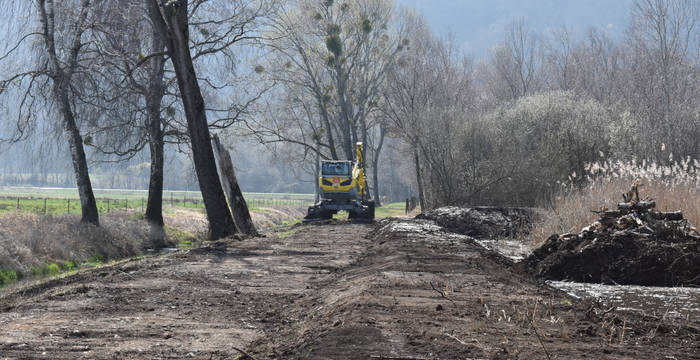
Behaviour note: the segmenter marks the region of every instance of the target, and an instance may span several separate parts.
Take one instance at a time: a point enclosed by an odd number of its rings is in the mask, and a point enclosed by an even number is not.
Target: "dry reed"
[[[633,180],[638,179],[644,184],[640,189],[640,197],[648,197],[654,199],[660,211],[683,211],[684,217],[693,225],[700,225],[700,162],[688,158],[674,162],[671,154],[667,164],[643,161],[610,161],[602,163],[593,163],[586,166],[585,185],[581,187],[571,185],[576,180],[576,173],[569,177],[570,182],[561,184],[562,190],[559,196],[555,197],[543,221],[535,226],[529,237],[533,245],[538,245],[551,235],[576,232],[597,219],[597,215],[590,210],[600,210],[603,205],[609,209],[614,209],[617,203],[622,202],[622,193],[628,190]]]

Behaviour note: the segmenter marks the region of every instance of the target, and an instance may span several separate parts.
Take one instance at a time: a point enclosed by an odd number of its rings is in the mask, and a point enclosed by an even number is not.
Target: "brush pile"
[[[448,231],[481,239],[495,239],[515,236],[520,233],[527,232],[539,215],[534,208],[472,207],[463,207],[447,206],[431,210],[415,217],[419,219],[425,219],[434,221]]]
[[[524,266],[536,275],[547,279],[612,284],[659,286],[700,285],[700,233],[684,219],[681,211],[669,212],[657,211],[655,202],[651,199],[639,199],[638,188],[642,185],[635,181],[631,190],[623,195],[624,202],[618,204],[616,210],[609,210],[603,207],[597,212],[599,219],[579,232],[560,235],[552,235],[523,262]]]

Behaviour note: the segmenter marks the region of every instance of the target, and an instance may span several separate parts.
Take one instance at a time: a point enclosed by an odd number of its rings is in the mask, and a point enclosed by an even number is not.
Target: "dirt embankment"
[[[529,232],[532,224],[536,222],[541,215],[538,209],[532,208],[475,207],[467,208],[449,206],[432,210],[417,216],[417,218],[431,220],[447,230],[460,234],[482,239],[510,237]]]
[[[606,309],[594,302],[577,302],[518,273],[509,260],[485,249],[467,236],[448,233],[432,220],[385,220],[375,226],[333,221],[319,225],[299,226],[269,236],[238,241],[218,241],[199,248],[157,257],[140,259],[88,271],[3,295],[0,301],[0,355],[7,358],[128,358],[159,359],[172,358],[231,359],[241,354],[239,348],[260,359],[536,359],[626,358],[631,359],[692,358],[700,343],[699,319],[690,319],[682,324],[669,323],[662,318]]]

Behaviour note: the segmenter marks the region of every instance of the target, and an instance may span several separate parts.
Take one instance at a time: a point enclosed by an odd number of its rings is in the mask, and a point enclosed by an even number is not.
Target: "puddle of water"
[[[561,290],[576,298],[591,297],[598,298],[608,306],[615,306],[622,310],[631,310],[650,315],[690,319],[694,318],[697,320],[700,315],[700,288],[674,287],[654,287],[627,285],[610,285],[579,283],[563,281],[546,281],[549,285]]]
[[[390,233],[400,233],[398,232],[420,234],[430,232],[438,232],[443,231],[441,227],[431,222],[392,222],[381,231],[386,231]]]
[[[547,284],[563,291],[575,298],[593,297],[598,299],[608,306],[615,306],[621,310],[629,310],[653,316],[664,316],[668,318],[680,318],[694,321],[700,321],[700,288],[674,287],[654,287],[627,285],[611,285],[580,283],[561,281],[547,281]],[[522,240],[505,238],[503,239],[474,239],[482,246],[509,258],[516,262],[522,260],[532,252],[532,246]],[[390,224],[388,230],[394,232],[402,232],[427,235],[431,233],[439,233],[442,228],[432,223],[401,222]],[[439,237],[443,240],[449,240],[463,236],[452,234],[447,235],[443,234]]]
[[[180,250],[177,248],[171,247],[167,247],[165,248],[157,249],[153,249],[149,248],[145,250],[148,253],[159,254],[163,253],[167,253],[174,252]]]
[[[576,298],[591,297],[598,299],[608,306],[614,306],[622,310],[630,310],[650,315],[689,319],[700,320],[700,288],[676,287],[654,287],[627,285],[611,285],[580,283],[563,281],[546,281],[549,285],[561,290]],[[476,239],[478,243],[486,248],[497,252],[517,262],[529,255],[533,249],[530,245],[516,239]]]

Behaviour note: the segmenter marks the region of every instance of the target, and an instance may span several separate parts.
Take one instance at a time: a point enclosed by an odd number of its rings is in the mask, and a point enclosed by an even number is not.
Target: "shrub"
[[[95,255],[89,256],[87,260],[88,264],[95,265],[100,265],[104,263],[105,261],[105,256],[101,254],[99,254]]]
[[[77,269],[77,265],[75,262],[68,260],[67,261],[63,261],[61,265],[62,269],[66,271],[71,271],[75,269]]]
[[[10,284],[18,280],[18,276],[17,272],[10,270],[8,270],[0,269],[0,287]]]
[[[114,259],[138,255],[141,250],[141,243],[148,238],[149,228],[145,221],[132,220],[125,216],[111,216],[101,218],[102,226],[98,227],[82,223],[74,216],[45,216],[28,213],[13,212],[0,215],[0,226],[3,230],[0,234],[0,268],[10,270],[20,274],[29,274],[40,276],[76,269],[76,263],[87,262],[90,257],[99,254],[104,258]]]
[[[51,276],[52,276],[56,275],[62,271],[57,263],[48,263],[46,267],[46,275]]]
[[[601,151],[608,152],[607,124],[611,122],[611,118],[606,108],[595,100],[579,96],[572,92],[552,91],[522,98],[513,105],[507,105],[490,115],[489,119],[497,129],[499,143],[496,149],[500,164],[511,169],[512,173],[500,183],[490,189],[496,201],[490,202],[508,205],[537,205],[544,199],[548,199],[556,188],[556,182],[563,180],[571,173],[582,173],[586,164],[597,160]]]

